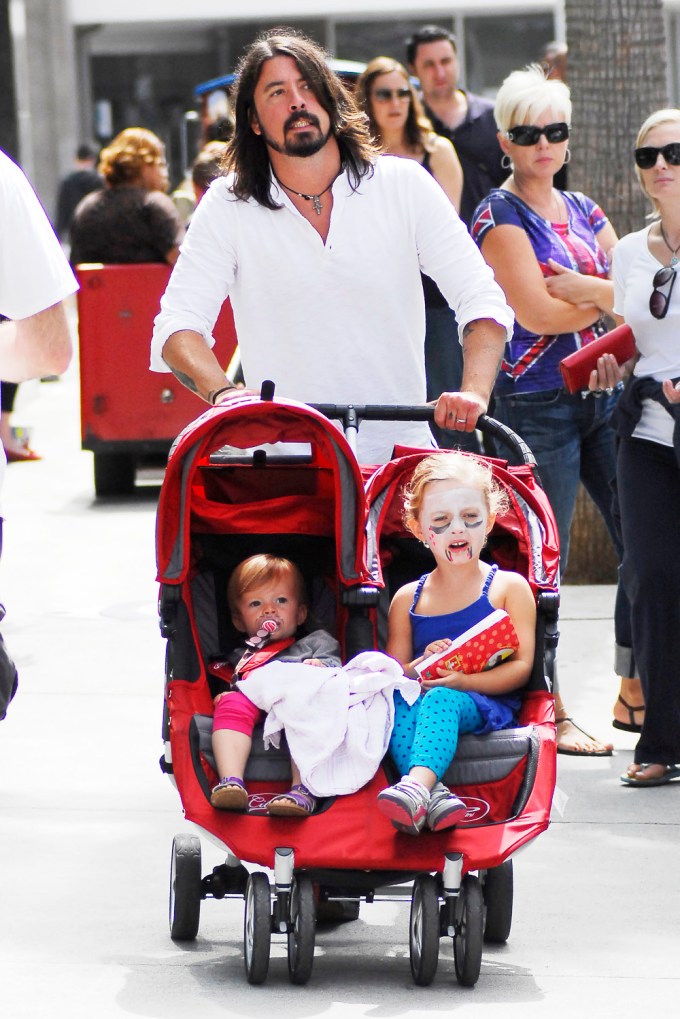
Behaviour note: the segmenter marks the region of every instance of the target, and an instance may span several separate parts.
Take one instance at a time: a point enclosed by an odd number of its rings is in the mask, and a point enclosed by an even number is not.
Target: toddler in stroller
[[[507,611],[519,641],[509,660],[498,662],[494,668],[465,674],[459,668],[436,667],[434,678],[421,677],[422,696],[409,706],[399,692],[395,694],[395,723],[390,744],[391,755],[404,777],[378,795],[378,806],[398,830],[417,835],[425,825],[434,832],[452,827],[467,813],[467,805],[440,782],[456,752],[459,734],[488,732],[517,725],[521,700],[513,695],[529,678],[535,652],[536,604],[526,578],[481,562],[479,557],[497,515],[507,504],[486,462],[455,453],[429,456],[416,467],[405,495],[405,523],[416,538],[432,551],[436,564],[432,572],[398,590],[390,606],[386,652],[401,663],[407,676],[418,678],[417,668],[427,657],[446,650],[456,638],[500,608]]]
[[[212,745],[220,780],[211,792],[211,804],[219,809],[244,811],[248,805],[248,794],[242,778],[251,751],[253,728],[263,713],[240,689],[233,689],[234,682],[246,679],[249,673],[272,659],[322,667],[341,664],[339,643],[324,630],[317,630],[296,640],[297,631],[308,615],[308,600],[301,571],[290,560],[266,553],[250,557],[236,567],[229,580],[227,595],[233,623],[239,631],[247,633],[246,647],[235,650],[231,661],[214,663],[208,676],[215,703]],[[289,792],[276,796],[267,803],[267,811],[270,815],[304,817],[311,814],[316,804],[315,796],[300,782],[300,772],[291,758],[292,786]]]

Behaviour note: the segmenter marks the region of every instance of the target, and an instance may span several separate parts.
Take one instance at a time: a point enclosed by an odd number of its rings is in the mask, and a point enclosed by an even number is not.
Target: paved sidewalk
[[[616,756],[602,759],[560,758],[551,829],[515,858],[515,917],[509,945],[485,950],[480,981],[472,992],[456,985],[450,947],[443,947],[437,979],[431,988],[413,987],[408,964],[407,907],[390,903],[363,907],[360,920],[320,935],[313,977],[306,989],[288,984],[283,946],[275,948],[270,977],[264,988],[251,988],[245,983],[241,953],[242,906],[234,902],[205,904],[197,943],[184,947],[171,943],[166,926],[171,835],[187,829],[175,790],[158,768],[164,649],[156,624],[154,521],[157,487],[124,501],[93,502],[91,457],[79,450],[77,378],[73,370],[59,383],[37,385],[24,414],[34,426],[33,445],[46,456],[42,462],[9,466],[3,492],[3,512],[7,518],[1,590],[9,612],[4,632],[21,668],[21,691],[0,729],[0,915],[0,1015],[5,1019],[104,1019],[135,1016],[174,1019],[234,1016],[331,1017],[509,1016],[583,1014],[607,1018],[675,1015],[680,994],[678,966],[680,787],[639,790],[621,787],[618,778],[630,759],[635,737],[611,729],[611,708],[617,692],[612,667],[614,589],[610,587],[568,587],[564,589],[559,660],[562,687],[570,712],[587,731],[615,738]],[[222,854],[204,840],[204,871],[221,861]]]

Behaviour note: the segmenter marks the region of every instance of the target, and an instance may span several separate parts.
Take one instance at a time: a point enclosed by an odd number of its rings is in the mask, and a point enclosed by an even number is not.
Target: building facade
[[[50,213],[59,178],[71,168],[75,149],[82,140],[103,144],[125,126],[147,126],[161,135],[168,149],[173,184],[182,177],[190,154],[186,146],[187,124],[196,105],[195,86],[234,69],[241,52],[259,31],[284,23],[308,33],[338,58],[365,61],[382,54],[404,60],[404,41],[418,25],[433,22],[451,28],[457,35],[463,82],[470,90],[492,96],[507,72],[538,58],[542,47],[551,39],[564,39],[563,0],[429,0],[424,7],[409,0],[335,0],[331,15],[324,0],[197,0],[188,5],[184,0],[109,0],[0,0],[6,16],[16,112],[16,156],[23,166]],[[669,44],[670,92],[676,102],[680,0],[665,0]],[[0,99],[0,146],[10,150],[8,120]],[[0,31],[0,58],[4,55]]]

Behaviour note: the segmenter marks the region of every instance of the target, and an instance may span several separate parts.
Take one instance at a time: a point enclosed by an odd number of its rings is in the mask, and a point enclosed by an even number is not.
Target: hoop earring
[[[571,157],[571,153],[569,148],[567,148],[565,152],[565,156],[563,165],[567,165],[570,161]]]
[[[500,162],[503,169],[512,169],[512,161],[508,153],[504,153],[502,157]]]

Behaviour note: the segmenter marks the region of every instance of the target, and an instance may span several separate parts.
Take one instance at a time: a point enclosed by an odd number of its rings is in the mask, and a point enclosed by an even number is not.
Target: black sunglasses
[[[665,162],[670,165],[676,166],[680,165],[680,143],[671,143],[659,148],[650,146],[635,149],[635,161],[638,167],[642,169],[649,169],[656,165],[659,154],[661,154]]]
[[[667,313],[677,273],[675,268],[668,266],[659,268],[653,278],[653,291],[650,297],[649,304],[650,313],[654,318],[659,320],[664,318]],[[667,293],[663,293],[661,289],[670,283]]]
[[[541,127],[534,125],[519,125],[512,128],[507,132],[507,136],[510,141],[520,146],[533,146],[539,142],[541,135],[545,136],[547,141],[552,144],[566,141],[569,137],[569,125],[564,122],[558,122]]]
[[[380,102],[388,102],[394,98],[401,100],[409,99],[411,95],[409,88],[405,87],[396,89],[382,88],[377,88],[373,91],[372,96],[374,99]]]

